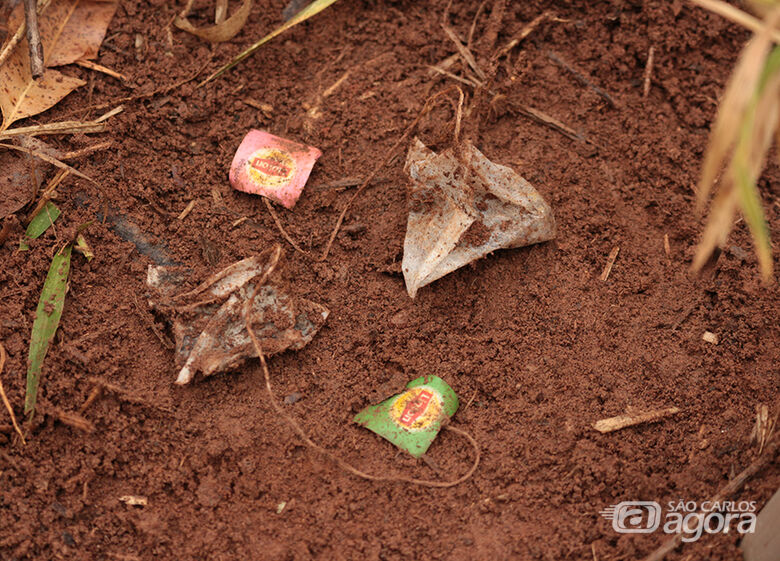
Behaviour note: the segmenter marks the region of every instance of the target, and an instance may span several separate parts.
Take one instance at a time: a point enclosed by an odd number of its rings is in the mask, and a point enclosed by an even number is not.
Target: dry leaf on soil
[[[243,28],[250,14],[253,2],[252,0],[245,0],[236,12],[228,18],[218,22],[214,25],[201,27],[196,27],[192,25],[186,17],[186,13],[177,16],[174,21],[174,25],[178,28],[182,30],[195,35],[211,42],[223,42],[232,38]],[[224,14],[220,6],[218,6],[216,19],[220,21]]]
[[[117,1],[53,0],[50,6],[39,17],[39,28],[44,50],[44,66],[49,67],[71,63],[84,58],[94,58],[117,6]],[[84,84],[83,80],[67,76],[55,70],[47,69],[43,77],[36,81],[31,77],[28,51],[25,38],[17,47],[0,69],[0,106],[3,116],[3,122],[0,131],[7,129],[14,121],[40,113],[53,106],[73,90]],[[12,29],[21,22],[21,11],[17,10],[12,18]]]

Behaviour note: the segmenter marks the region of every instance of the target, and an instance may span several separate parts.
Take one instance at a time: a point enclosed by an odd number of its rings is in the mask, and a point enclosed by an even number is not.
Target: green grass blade
[[[740,202],[740,207],[751,232],[763,278],[768,281],[772,275],[772,253],[769,229],[763,211],[759,192],[756,185],[745,166],[739,163],[735,165],[735,180]]]
[[[42,290],[32,330],[28,359],[27,382],[24,413],[31,419],[34,413],[40,379],[41,368],[49,347],[58,327],[63,310],[71,259],[72,246],[68,245],[54,256]]]
[[[316,0],[304,8],[288,21],[258,41],[235,57],[228,63],[220,68],[198,85],[199,87],[211,81],[224,73],[252,54],[263,45],[290,28],[320,12],[339,0]]]
[[[20,243],[19,250],[26,250],[30,248],[26,242],[31,239],[35,239],[39,237],[56,221],[60,214],[60,210],[50,201],[43,206],[33,218],[26,229],[25,235],[26,239],[23,239]]]
[[[756,157],[760,156],[759,162],[763,161],[765,146],[755,145],[756,132],[761,125],[757,120],[767,118],[763,115],[758,115],[759,102],[771,78],[775,81],[780,68],[780,47],[775,47],[767,58],[757,87],[743,121],[734,154],[733,164],[734,168],[733,178],[738,192],[741,210],[751,233],[763,278],[767,281],[772,277],[773,270],[770,234],[763,210],[761,198],[757,185],[758,176],[760,169],[756,164]],[[766,137],[767,147],[771,137]]]

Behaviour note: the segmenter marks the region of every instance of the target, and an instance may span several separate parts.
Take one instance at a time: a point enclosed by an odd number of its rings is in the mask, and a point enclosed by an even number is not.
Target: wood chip
[[[644,423],[653,422],[661,419],[664,417],[678,413],[680,409],[676,407],[668,407],[670,408],[660,409],[634,415],[623,415],[600,420],[593,424],[593,428],[602,433],[607,433]]]
[[[705,331],[702,335],[702,340],[711,344],[716,345],[719,343],[719,339],[717,335],[716,334],[709,331]]]
[[[188,216],[195,206],[197,199],[192,199],[188,204],[178,216],[177,219],[179,220],[183,220]]]
[[[600,277],[601,281],[607,281],[617,257],[621,247],[617,246],[612,249],[609,255],[607,262],[603,271]]]
[[[655,46],[651,46],[649,49],[648,56],[646,64],[644,76],[643,95],[645,99],[648,95],[650,90],[652,73],[654,61]]]
[[[147,498],[143,496],[127,495],[119,497],[119,501],[123,502],[130,506],[147,506],[148,502]]]

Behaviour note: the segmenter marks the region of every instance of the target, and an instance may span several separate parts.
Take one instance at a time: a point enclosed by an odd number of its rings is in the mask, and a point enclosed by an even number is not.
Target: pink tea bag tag
[[[309,176],[315,161],[323,154],[316,148],[281,138],[261,130],[251,130],[244,138],[235,155],[230,168],[229,179],[232,186],[240,191],[264,196],[281,204],[288,209],[293,208],[297,201]]]

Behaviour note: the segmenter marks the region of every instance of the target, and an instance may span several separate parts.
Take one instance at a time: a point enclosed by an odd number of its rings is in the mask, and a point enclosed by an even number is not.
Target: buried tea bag
[[[408,153],[405,169],[412,180],[410,190],[410,209],[405,240],[402,267],[408,293],[413,299],[420,288],[465,265],[501,248],[515,248],[550,240],[555,237],[555,221],[550,207],[530,183],[508,167],[493,163],[471,144],[465,142],[460,160],[451,147],[437,155],[416,138]]]
[[[353,420],[386,439],[415,457],[420,457],[425,453],[437,435],[443,423],[455,414],[459,404],[457,396],[450,386],[440,378],[432,376],[418,378],[408,383],[406,391],[380,403],[363,409]]]

